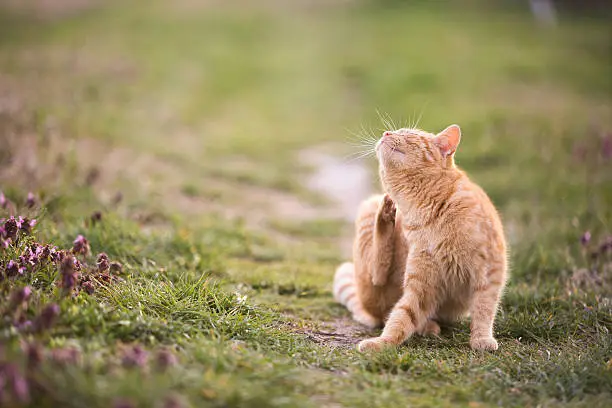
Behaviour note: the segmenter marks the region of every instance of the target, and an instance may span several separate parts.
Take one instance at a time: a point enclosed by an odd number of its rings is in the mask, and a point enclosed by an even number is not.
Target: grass
[[[30,268],[23,276],[0,281],[0,363],[0,403],[10,406],[161,406],[287,406],[374,407],[399,406],[607,406],[612,388],[612,250],[602,249],[612,233],[611,95],[609,30],[603,18],[561,15],[557,27],[538,27],[526,10],[504,4],[411,2],[260,3],[256,5],[184,2],[103,2],[71,14],[69,4],[41,15],[24,8],[0,7],[0,186],[5,196],[16,204],[15,214],[38,219],[32,236],[23,235],[21,247],[0,248],[0,272],[33,242],[50,243],[68,251],[79,233],[88,238],[92,253],[78,256],[95,289],[72,296],[57,285],[63,277],[56,262]],[[399,349],[372,356],[360,356],[353,348],[358,340],[374,333],[349,322],[347,311],[332,301],[331,284],[334,268],[346,258],[347,222],[325,215],[334,204],[305,186],[313,166],[300,158],[304,149],[317,148],[340,158],[350,153],[349,133],[380,127],[377,109],[399,122],[420,119],[420,127],[434,131],[459,122],[465,134],[456,161],[489,193],[502,214],[511,248],[512,275],[495,328],[501,347],[496,353],[474,353],[468,348],[469,322],[444,328],[440,339],[413,338]],[[96,277],[96,255],[103,251],[123,268],[112,281]],[[36,330],[44,306],[53,303],[61,308],[55,324],[47,330]],[[10,306],[10,299],[27,284],[33,291],[26,305]],[[38,203],[31,209],[24,205],[28,191],[34,191]],[[27,392],[14,394],[20,375],[28,383]],[[374,159],[362,161],[372,172],[372,188],[376,188]],[[0,218],[9,216],[10,206],[0,210]],[[100,222],[90,219],[95,211],[102,213]],[[587,230],[591,240],[580,243]]]

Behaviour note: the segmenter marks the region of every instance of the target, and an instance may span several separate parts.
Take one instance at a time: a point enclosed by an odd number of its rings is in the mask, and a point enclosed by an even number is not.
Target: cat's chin
[[[383,158],[383,157],[391,155],[390,157],[396,156],[397,157],[405,157],[405,152],[389,143],[385,143],[385,139],[381,139],[377,144],[376,149],[379,154],[379,159]]]
[[[399,171],[404,167],[403,163],[405,160],[405,154],[388,150],[388,151],[380,153],[378,158],[379,164],[379,168],[383,170],[384,173],[389,174]]]

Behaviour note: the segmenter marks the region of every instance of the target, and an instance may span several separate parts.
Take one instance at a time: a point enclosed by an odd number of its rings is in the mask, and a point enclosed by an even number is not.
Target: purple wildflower
[[[19,331],[29,331],[33,324],[31,320],[21,320],[16,323],[15,326]]]
[[[60,309],[58,305],[54,303],[45,306],[36,320],[35,325],[38,331],[42,331],[50,329],[52,327],[60,313]]]
[[[29,265],[30,267],[30,259],[29,253],[28,255],[27,252],[22,255],[19,256],[19,265],[24,268],[27,268]]]
[[[3,192],[1,190],[0,192],[0,208],[5,209],[8,205],[8,201],[5,196]]]
[[[65,274],[67,275],[62,275],[62,280],[61,285],[64,289],[68,291],[72,289],[76,284],[76,279],[75,274]]]
[[[29,208],[33,208],[36,204],[36,199],[33,193],[31,192],[29,192],[27,196],[26,205]]]
[[[12,260],[10,260],[6,266],[5,269],[6,276],[11,277],[16,276],[18,273],[19,265]]]
[[[7,278],[8,277],[14,277],[18,275],[23,275],[26,269],[22,266],[18,266],[20,265],[11,259],[6,266],[5,269]]]
[[[17,400],[25,405],[30,399],[29,390],[29,386],[27,381],[23,375],[19,372],[15,372],[15,374],[12,379],[13,393]]]
[[[580,241],[583,246],[584,246],[588,245],[591,240],[591,235],[590,231],[587,231],[581,236]]]
[[[78,235],[76,239],[74,240],[73,245],[72,252],[76,254],[79,254],[86,255],[89,253],[90,249],[89,243],[87,239],[82,235]]]
[[[24,351],[26,355],[27,359],[27,365],[28,369],[34,369],[38,367],[43,360],[44,356],[43,351],[39,345],[35,343],[29,343],[24,345]]]
[[[51,257],[54,262],[62,262],[63,260],[66,256],[66,251],[62,250],[58,251],[56,251],[52,252]]]
[[[16,240],[18,229],[17,221],[15,220],[14,216],[12,216],[7,220],[5,221],[4,226],[4,233],[7,238],[12,240],[13,242]]]
[[[97,264],[98,270],[100,273],[104,273],[110,269],[109,260],[108,256],[104,253],[100,253],[97,258]]]
[[[163,371],[170,367],[174,367],[177,363],[177,359],[175,355],[171,351],[167,349],[162,349],[157,353],[156,358],[156,363],[158,368]]]
[[[94,284],[90,281],[86,281],[81,284],[81,288],[87,293],[91,295],[94,293],[95,289]]]
[[[10,308],[13,309],[18,307],[22,305],[28,301],[30,297],[32,292],[30,286],[26,286],[13,292],[11,296],[10,303]]]
[[[41,248],[40,253],[39,255],[41,259],[48,260],[51,258],[52,252],[54,252],[54,250],[55,249],[51,248],[48,244]]]
[[[36,219],[30,220],[26,218],[19,217],[19,223],[18,221],[19,229],[26,234],[30,234],[33,228],[37,223]]]
[[[11,393],[15,398],[19,402],[23,404],[28,403],[30,398],[29,391],[29,387],[27,381],[19,371],[17,367],[13,364],[8,364],[3,367],[5,372],[3,373],[6,377],[6,383],[10,385],[10,389]]]
[[[33,252],[31,248],[26,248],[26,249],[23,254],[19,257],[19,263],[24,267],[36,266],[37,265],[39,260],[38,257],[34,251]]]
[[[61,286],[66,290],[71,290],[76,284],[76,280],[75,261],[76,259],[71,256],[66,256],[63,260],[60,266],[61,279]]]
[[[82,269],[82,265],[80,261],[76,258],[72,258],[74,259],[73,263],[74,265],[74,269],[78,272],[80,272]]]
[[[122,365],[125,367],[138,367],[142,368],[146,366],[148,359],[148,352],[137,345],[132,348],[125,350],[122,359]]]

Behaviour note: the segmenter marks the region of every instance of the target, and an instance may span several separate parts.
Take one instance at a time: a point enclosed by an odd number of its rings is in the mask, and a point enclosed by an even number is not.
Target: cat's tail
[[[355,271],[354,264],[350,262],[345,262],[338,267],[335,273],[333,288],[334,299],[339,303],[345,306],[352,314],[354,320],[369,327],[377,327],[382,323],[365,310],[358,296],[355,278]]]
[[[350,309],[349,304],[353,305],[354,301],[358,301],[357,296],[357,290],[354,273],[354,265],[350,262],[345,262],[338,267],[335,273],[333,289],[334,299],[339,303]]]

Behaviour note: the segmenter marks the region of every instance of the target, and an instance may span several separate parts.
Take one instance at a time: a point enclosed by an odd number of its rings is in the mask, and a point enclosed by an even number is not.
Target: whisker
[[[416,123],[415,126],[416,127],[418,127],[423,114],[429,102],[430,101],[426,101],[423,107],[422,108]]]
[[[372,146],[376,143],[376,139],[370,135],[364,133],[366,132],[358,133],[353,132],[349,129],[345,129],[350,135],[345,138],[348,144],[355,146],[364,147],[368,147]]]
[[[376,108],[376,112],[379,118],[379,119],[385,127],[386,129],[382,130],[392,130],[393,126],[392,125],[384,115],[377,109]]]
[[[347,155],[343,159],[344,162],[347,163],[362,159],[371,155],[374,155],[374,149],[363,152],[359,152]]]
[[[376,144],[347,144],[350,146],[354,148],[359,149],[359,151],[366,150],[374,149],[375,145]]]
[[[386,113],[388,119],[393,126],[393,129],[391,130],[397,130],[398,128],[398,127],[395,123],[393,119],[389,113]]]
[[[376,140],[372,138],[360,137],[356,137],[350,138],[352,137],[347,137],[345,142],[351,145],[357,145],[370,146],[376,143]]]
[[[389,130],[396,130],[397,128],[397,126],[393,120],[390,114],[388,112],[384,114],[386,115],[388,121],[392,126],[393,127]]]
[[[363,135],[352,130],[348,128],[343,129],[351,135],[357,138],[362,138],[363,136]]]
[[[376,132],[375,132],[369,126],[367,130],[362,122],[361,127],[362,131],[364,135],[366,135],[372,140],[376,141],[380,138],[379,137]]]
[[[375,146],[379,139],[377,138],[372,130],[367,130],[364,124],[361,122],[359,130],[354,131],[350,129],[345,129],[349,135],[346,136],[346,141],[349,145],[358,149],[357,151],[348,154],[343,158],[343,162],[350,162],[362,159],[375,154]]]

